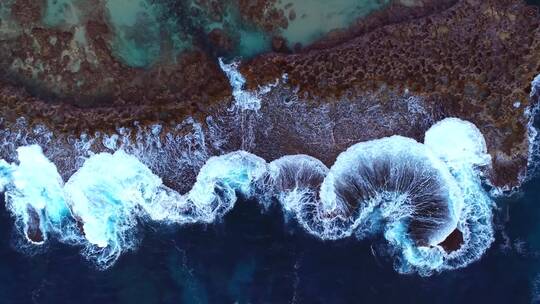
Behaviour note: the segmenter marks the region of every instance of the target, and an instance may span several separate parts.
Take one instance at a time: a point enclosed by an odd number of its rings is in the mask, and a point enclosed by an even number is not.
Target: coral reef
[[[540,17],[537,9],[517,0],[494,0],[394,1],[385,8],[359,20],[346,30],[332,31],[312,45],[287,45],[287,39],[278,35],[291,22],[299,18],[291,5],[278,10],[273,0],[262,0],[253,2],[240,1],[239,12],[243,19],[268,32],[273,38],[269,46],[279,52],[258,56],[242,64],[241,71],[247,78],[246,88],[253,90],[271,84],[286,74],[288,80],[263,98],[262,118],[252,126],[259,137],[255,151],[271,160],[284,154],[309,153],[331,165],[335,156],[352,142],[397,134],[419,139],[433,122],[445,117],[455,116],[474,122],[485,135],[494,165],[488,176],[493,185],[507,189],[518,185],[526,173],[529,150],[528,111],[539,101],[530,96],[532,80],[540,71]],[[226,52],[234,49],[234,40],[226,31],[215,29],[202,34],[192,48],[176,52],[171,39],[162,28],[158,59],[152,65],[141,67],[130,66],[116,56],[112,44],[114,29],[100,0],[87,1],[91,12],[75,22],[51,26],[43,25],[44,1],[10,0],[4,3],[10,14],[0,21],[0,112],[2,128],[12,126],[19,117],[25,117],[29,125],[44,124],[56,133],[74,133],[113,130],[137,121],[143,124],[181,122],[188,116],[202,121],[228,107],[233,97],[226,77],[205,42]],[[216,21],[222,20],[227,5],[218,1],[198,1]],[[290,117],[290,109],[280,108],[280,101],[297,100],[300,113],[309,114]],[[332,130],[323,130],[330,125],[311,125],[325,106]],[[333,140],[323,144],[305,138],[332,135]],[[275,137],[290,137],[289,145],[276,147]],[[264,131],[265,124],[275,126],[272,132]],[[370,127],[350,128],[355,116],[357,125]]]
[[[362,96],[378,96],[369,100],[373,106],[386,107],[389,113],[393,108],[385,106],[391,95],[412,94],[422,98],[432,116],[441,117],[455,116],[474,122],[486,136],[490,153],[495,161],[490,177],[494,185],[507,188],[518,185],[521,178],[525,175],[529,148],[528,119],[527,110],[539,101],[530,99],[531,80],[540,72],[540,20],[537,8],[525,5],[519,1],[477,1],[469,0],[458,2],[449,8],[426,17],[379,27],[343,44],[329,48],[319,48],[292,55],[274,54],[258,57],[242,66],[242,72],[246,75],[248,87],[252,88],[272,82],[277,76],[287,73],[291,88],[296,89],[302,100],[315,103],[330,103],[342,99],[354,100]],[[402,130],[398,128],[391,131],[401,134]],[[402,127],[407,129],[407,122],[403,122]]]

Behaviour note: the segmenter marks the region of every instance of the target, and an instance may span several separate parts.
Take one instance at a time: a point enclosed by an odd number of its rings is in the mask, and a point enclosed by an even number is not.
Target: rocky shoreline
[[[352,143],[397,134],[421,140],[424,133],[433,123],[445,117],[457,117],[474,122],[486,137],[489,152],[493,159],[493,169],[485,173],[493,185],[507,191],[518,186],[526,175],[530,149],[530,111],[539,104],[538,94],[531,94],[531,82],[540,72],[540,18],[537,7],[527,6],[521,1],[499,0],[483,1],[464,0],[460,1],[401,1],[363,19],[347,31],[332,33],[312,46],[262,55],[241,64],[240,70],[247,80],[245,88],[254,91],[274,83],[285,75],[287,79],[262,96],[259,113],[239,113],[247,118],[255,142],[246,146],[237,134],[233,134],[223,151],[245,148],[270,160],[286,154],[300,153],[313,155],[330,166],[337,155]],[[173,127],[190,116],[207,128],[208,116],[221,121],[221,128],[243,133],[246,121],[238,122],[227,110],[233,100],[232,90],[216,59],[202,49],[187,51],[174,58],[164,58],[149,68],[131,68],[113,56],[110,47],[111,29],[98,8],[83,26],[66,29],[45,28],[39,24],[41,5],[27,5],[28,0],[16,0],[12,10],[12,18],[25,26],[12,36],[7,35],[0,41],[0,66],[4,71],[0,78],[0,127],[8,130],[23,116],[29,126],[44,125],[56,136],[114,132],[121,127],[131,127],[135,121],[144,126],[160,123],[164,132],[180,132]]]

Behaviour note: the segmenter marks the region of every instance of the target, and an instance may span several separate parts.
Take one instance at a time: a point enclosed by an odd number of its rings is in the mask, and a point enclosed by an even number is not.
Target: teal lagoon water
[[[230,0],[219,2],[219,13],[212,12],[212,6],[203,5],[200,1],[184,0],[107,0],[103,2],[105,18],[112,29],[114,37],[110,43],[114,54],[126,64],[135,67],[148,67],[167,54],[174,57],[184,51],[205,47],[209,42],[209,34],[218,28],[232,43],[231,49],[219,55],[232,57],[239,56],[248,58],[271,50],[272,37],[277,36],[284,37],[291,48],[298,44],[308,45],[332,31],[349,27],[360,18],[364,17],[377,10],[386,7],[390,0],[373,1],[341,0],[329,2],[324,0],[305,0],[277,1],[266,8],[261,19],[267,20],[264,25],[241,14],[237,1]],[[89,2],[80,0],[46,0],[42,21],[45,26],[67,30],[77,28],[84,30],[86,21],[97,17]],[[278,25],[276,20],[269,19],[272,11],[281,12],[283,24]]]

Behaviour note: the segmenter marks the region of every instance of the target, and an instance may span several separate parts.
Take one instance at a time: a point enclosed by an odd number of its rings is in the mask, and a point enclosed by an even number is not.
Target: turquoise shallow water
[[[325,0],[305,0],[279,1],[265,11],[276,9],[283,12],[287,24],[286,28],[276,26],[275,22],[270,22],[275,29],[264,29],[240,14],[236,1],[229,0],[221,3],[223,10],[218,19],[209,12],[207,7],[200,5],[197,1],[179,0],[105,0],[105,15],[114,32],[114,38],[110,42],[116,56],[130,66],[139,67],[146,67],[157,61],[162,55],[169,54],[177,55],[183,51],[207,45],[209,33],[215,29],[222,29],[233,43],[233,48],[220,55],[248,57],[270,51],[272,37],[277,35],[286,38],[290,49],[297,44],[308,45],[333,30],[347,28],[359,18],[363,17],[376,10],[385,7],[389,0],[377,1],[338,0],[331,3]],[[92,9],[85,0],[47,0],[42,22],[47,26],[68,29],[75,27],[84,27],[85,21],[92,17]]]
[[[288,28],[282,31],[282,35],[289,41],[290,45],[298,43],[305,45],[312,43],[325,34],[333,30],[346,28],[353,23],[359,18],[384,7],[391,1],[387,0],[377,1],[366,0],[362,1],[340,0],[333,1],[321,0],[298,0],[289,2],[294,4],[289,8],[285,10],[287,17],[293,12],[297,16],[294,20],[290,22]]]

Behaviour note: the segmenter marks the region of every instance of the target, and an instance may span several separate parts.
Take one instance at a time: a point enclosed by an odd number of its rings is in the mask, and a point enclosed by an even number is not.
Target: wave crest
[[[161,179],[136,157],[121,150],[112,153],[101,153],[90,156],[64,185],[56,168],[36,145],[18,148],[19,164],[0,161],[0,189],[5,188],[8,208],[28,240],[37,244],[43,243],[49,235],[56,235],[60,240],[84,246],[83,254],[101,268],[110,267],[123,252],[137,248],[137,224],[142,221],[155,221],[172,224],[209,223],[216,221],[233,208],[238,194],[256,197],[264,203],[276,198],[287,214],[292,215],[306,231],[322,239],[334,240],[352,236],[359,238],[382,234],[396,258],[396,269],[403,273],[416,272],[422,275],[465,266],[481,257],[493,240],[491,221],[491,201],[482,188],[477,166],[489,165],[490,161],[482,135],[473,124],[457,119],[446,119],[436,124],[427,132],[424,145],[409,138],[396,136],[355,144],[339,155],[334,165],[329,169],[318,159],[305,155],[284,156],[269,163],[257,156],[242,150],[209,158],[199,171],[195,182],[188,193],[181,194],[165,186]],[[105,145],[114,148],[113,137]]]

